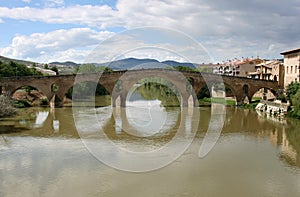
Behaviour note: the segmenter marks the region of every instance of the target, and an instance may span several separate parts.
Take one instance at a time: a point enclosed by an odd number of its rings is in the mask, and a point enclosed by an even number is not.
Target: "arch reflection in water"
[[[35,122],[34,127],[42,127],[44,123],[48,117],[49,113],[49,111],[40,111],[36,112],[36,118]]]
[[[128,128],[124,128],[125,132],[128,132],[133,135],[140,137],[148,137],[157,134],[161,132],[164,132],[162,127],[164,126],[167,121],[168,117],[167,118],[168,115],[164,108],[164,107],[161,106],[161,101],[157,100],[151,100],[145,101],[139,100],[141,101],[129,101],[126,103],[127,107],[126,108],[127,120],[128,124],[125,125],[130,127]]]
[[[199,109],[193,108],[175,108],[169,111],[164,110],[156,111],[158,117],[160,113],[167,113],[167,123],[161,128],[160,132],[154,132],[154,135],[143,137],[127,134],[126,130],[130,129],[132,133],[143,134],[144,130],[138,130],[140,127],[132,127],[128,118],[126,108],[118,108],[104,107],[96,110],[92,109],[82,108],[73,109],[76,126],[82,140],[91,153],[100,161],[114,168],[126,171],[139,172],[149,171],[163,167],[175,160],[186,150],[192,141],[197,131],[199,114]],[[112,111],[114,115],[110,117],[101,112],[103,110],[108,111]],[[136,111],[138,116],[144,116],[143,111]]]

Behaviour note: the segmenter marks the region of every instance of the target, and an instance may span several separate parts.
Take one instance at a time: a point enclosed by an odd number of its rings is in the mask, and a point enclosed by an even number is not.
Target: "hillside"
[[[197,64],[187,63],[183,63],[175,61],[168,60],[168,61],[159,62],[158,60],[152,59],[141,59],[131,58],[128,58],[124,59],[111,62],[99,64],[95,64],[98,66],[106,66],[111,68],[114,70],[125,70],[137,68],[160,68],[168,66],[176,67],[177,66],[181,66],[186,67],[193,68],[197,67]]]
[[[172,67],[176,67],[178,66],[191,68],[202,67],[202,68],[207,67],[202,65],[190,63],[173,61],[174,60],[168,60],[160,62],[158,60],[152,59],[145,59],[129,58],[125,58],[127,59],[123,59],[110,62],[102,63],[91,63],[97,66],[103,66],[108,67],[114,70],[125,70],[143,68],[164,68],[169,66]],[[72,74],[74,71],[74,67],[76,67],[81,65],[83,64],[72,62],[73,61],[59,62],[55,62],[48,63],[48,64],[50,68],[56,66],[58,67],[60,74]],[[23,64],[27,66],[31,66],[35,64],[37,66],[43,68],[44,64],[40,63],[22,60],[13,59],[1,56],[0,57],[0,61],[6,63],[10,61],[17,62],[15,63]]]
[[[30,66],[34,64],[39,64],[34,62],[22,60],[13,59],[2,56],[0,56],[0,61],[4,63],[8,63],[8,62],[12,61],[19,64],[23,64],[27,66]]]

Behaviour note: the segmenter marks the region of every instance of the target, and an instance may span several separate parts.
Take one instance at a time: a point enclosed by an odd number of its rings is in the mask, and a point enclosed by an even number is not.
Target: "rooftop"
[[[296,53],[300,52],[300,48],[296,48],[298,49],[288,50],[290,51],[285,51],[280,53],[281,55],[285,55],[289,54]]]

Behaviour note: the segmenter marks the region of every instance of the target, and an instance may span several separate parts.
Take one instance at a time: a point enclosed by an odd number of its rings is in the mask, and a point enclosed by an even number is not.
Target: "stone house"
[[[300,48],[296,49],[295,49],[287,51],[280,53],[280,54],[284,56],[284,87],[286,87],[292,82],[300,82],[300,60]]]
[[[283,63],[279,60],[263,60],[263,62],[255,66],[256,71],[254,72],[249,72],[248,75],[249,78],[267,80],[271,80],[278,81],[279,85],[283,85],[284,81],[284,68]]]

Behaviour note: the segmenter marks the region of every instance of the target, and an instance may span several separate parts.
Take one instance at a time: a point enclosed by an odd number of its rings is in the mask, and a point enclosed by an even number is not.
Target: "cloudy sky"
[[[300,0],[294,0],[163,0],[0,0],[0,55],[15,58],[41,62],[62,61],[69,61],[84,62],[87,56],[97,47],[101,51],[101,43],[127,31],[137,28],[148,27],[159,27],[184,33],[202,45],[208,53],[214,62],[230,59],[245,57],[259,56],[263,58],[281,58],[280,52],[295,48],[300,48]],[[171,47],[151,31],[143,35],[150,40],[155,40],[156,46]],[[144,49],[143,52],[123,55],[125,57],[131,56],[140,57],[155,57],[145,54],[150,52]],[[166,53],[159,53],[158,59],[178,59]],[[196,53],[194,49],[184,45],[182,50],[186,52],[190,50],[190,54]],[[132,36],[127,42],[137,42]],[[140,40],[138,42],[142,43],[148,41]],[[193,61],[197,61],[196,57]]]

